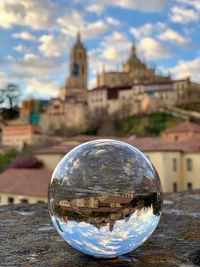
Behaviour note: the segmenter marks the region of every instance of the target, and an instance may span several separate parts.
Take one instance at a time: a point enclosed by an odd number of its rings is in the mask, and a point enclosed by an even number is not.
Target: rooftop
[[[200,152],[200,137],[198,138],[192,137],[188,139],[177,141],[179,140],[172,141],[163,139],[159,137],[144,137],[142,138],[128,138],[127,137],[126,142],[134,146],[140,150],[144,152],[163,151],[179,151],[188,153],[191,152]]]
[[[123,141],[132,145],[140,150],[144,152],[157,151],[179,151],[188,153],[189,152],[200,152],[200,137],[192,137],[185,140],[178,140],[170,141],[172,140],[167,140],[161,137],[142,137],[138,138],[134,136],[132,136],[124,138],[115,137],[97,136],[78,136],[73,138],[69,138],[68,141],[76,141],[76,144],[75,142],[71,144],[67,144],[67,140],[61,144],[57,146],[51,146],[43,149],[37,150],[35,154],[43,154],[41,155],[48,154],[62,154],[64,155],[79,144],[90,141],[100,139],[110,139]]]
[[[175,127],[167,129],[162,133],[178,133],[182,132],[184,133],[188,132],[195,133],[200,133],[200,126],[197,124],[187,121],[182,123],[181,123]]]
[[[132,199],[132,197],[118,196],[113,196],[111,195],[109,196],[105,199],[102,201],[101,202],[102,204],[106,204],[115,203],[125,204],[129,203]]]
[[[0,174],[0,189],[1,193],[6,193],[22,195],[34,196],[43,197],[47,197],[48,187],[49,182],[52,174],[52,172],[44,169],[18,169],[10,168]]]
[[[111,136],[102,136],[84,135],[77,135],[79,136],[70,137],[66,138],[62,143],[62,144],[55,146],[51,146],[46,148],[40,149],[35,152],[35,154],[65,154],[80,144],[83,143],[99,139],[106,139],[119,140],[123,141],[125,139],[123,138]]]
[[[200,257],[199,242],[200,238],[199,225],[200,212],[199,211],[200,191],[195,192],[175,193],[165,195],[164,210],[159,224],[155,231],[147,241],[142,246],[131,252],[123,256],[113,259],[96,259],[82,254],[69,246],[58,234],[51,224],[46,204],[42,204],[26,205],[25,204],[4,206],[0,207],[1,220],[0,221],[1,237],[2,241],[0,247],[0,266],[4,267],[8,266],[55,267],[67,266],[82,267],[88,266],[93,267],[99,267],[101,266],[112,267],[124,266],[137,267],[194,267],[200,265]]]

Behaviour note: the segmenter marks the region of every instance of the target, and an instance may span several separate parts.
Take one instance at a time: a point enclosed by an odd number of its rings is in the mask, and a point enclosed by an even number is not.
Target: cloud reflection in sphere
[[[82,144],[69,152],[58,164],[53,173],[49,187],[49,209],[52,222],[59,233],[67,243],[76,249],[86,254],[96,257],[112,258],[129,252],[135,249],[148,239],[156,227],[160,219],[162,208],[162,190],[159,177],[154,167],[144,154],[132,146],[120,141],[110,140],[97,140]]]

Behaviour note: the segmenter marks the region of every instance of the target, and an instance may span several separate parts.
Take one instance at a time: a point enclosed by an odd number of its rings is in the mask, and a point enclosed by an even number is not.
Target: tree
[[[10,120],[18,117],[19,115],[19,110],[17,106],[19,101],[20,91],[19,92],[19,87],[15,84],[9,83],[11,84],[7,84],[4,88],[0,88],[0,105],[4,104],[2,109],[1,107],[0,114],[1,119],[4,123],[6,120]]]
[[[0,172],[4,171],[9,165],[12,159],[16,157],[17,153],[15,150],[11,150],[2,154],[0,154]]]
[[[4,104],[8,105],[8,109],[13,109],[17,107],[19,100],[19,96],[20,94],[18,85],[11,83],[9,84],[8,84],[3,88],[0,89],[0,104]]]

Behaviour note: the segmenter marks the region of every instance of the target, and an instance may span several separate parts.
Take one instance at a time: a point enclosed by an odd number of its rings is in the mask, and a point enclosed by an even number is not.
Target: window
[[[174,137],[175,142],[176,140],[177,142],[179,138],[176,134]]]
[[[8,204],[13,204],[14,202],[14,198],[12,197],[8,197]]]
[[[60,107],[58,104],[55,104],[54,107],[54,109],[58,110]]]
[[[188,191],[192,190],[192,183],[188,182],[190,183],[187,183],[187,187]]]
[[[173,171],[176,171],[177,169],[177,159],[175,158],[172,159],[173,165]]]
[[[28,203],[28,199],[24,199],[26,198],[22,199],[21,200],[20,202],[24,204],[27,204]]]
[[[46,202],[40,200],[36,202],[39,204],[42,204]],[[64,204],[66,205],[66,201],[65,203],[61,203]],[[63,200],[63,202],[64,202],[64,201]]]
[[[173,183],[173,192],[177,192],[177,183]]]
[[[187,164],[187,169],[188,171],[192,171],[192,159],[188,159],[186,160]]]

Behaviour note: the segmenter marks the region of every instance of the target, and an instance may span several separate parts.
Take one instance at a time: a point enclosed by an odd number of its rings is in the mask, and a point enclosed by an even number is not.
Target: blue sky
[[[69,52],[78,30],[81,31],[83,42],[88,50],[89,66],[89,88],[95,87],[95,74],[101,70],[104,63],[106,70],[118,70],[129,54],[130,48],[133,42],[136,44],[138,56],[149,66],[156,66],[158,73],[168,74],[170,72],[174,77],[181,78],[191,76],[192,80],[200,82],[200,4],[199,0],[112,0],[36,0],[0,0],[0,81],[1,87],[8,82],[16,82],[22,90],[22,98],[48,98],[58,96],[59,89],[68,75],[68,68]]]

